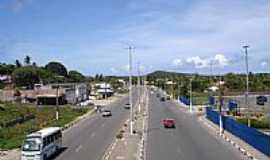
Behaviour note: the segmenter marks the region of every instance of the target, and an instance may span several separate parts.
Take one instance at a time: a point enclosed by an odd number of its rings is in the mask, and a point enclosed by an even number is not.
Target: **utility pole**
[[[191,78],[190,81],[190,108],[189,109],[192,114],[192,86],[193,78]]]
[[[59,118],[59,85],[57,85],[56,88],[56,120],[60,119]]]
[[[179,101],[181,94],[181,83],[182,85],[181,81],[181,79],[178,84],[177,82],[178,88],[178,97],[177,101]]]
[[[222,111],[223,99],[222,95],[223,95],[222,91],[223,93],[223,87],[221,85],[221,76],[220,74],[219,83],[219,129],[220,131],[219,132],[221,136],[223,132],[223,126],[222,115]]]
[[[130,46],[128,47],[129,53],[129,95],[130,111],[130,133],[133,134],[133,111],[132,96],[132,51],[134,48]]]
[[[245,51],[245,56],[246,72],[246,87],[245,100],[245,104],[248,110],[248,117],[247,115],[248,123],[248,127],[252,126],[251,125],[250,116],[250,110],[248,101],[249,91],[249,72],[248,57],[248,50],[249,46],[247,45],[243,46],[243,47]]]
[[[138,90],[139,103],[138,106],[138,111],[140,114],[141,108],[141,87],[140,72],[140,64],[138,61],[138,77],[137,82],[138,86],[137,84],[138,88],[137,86]]]

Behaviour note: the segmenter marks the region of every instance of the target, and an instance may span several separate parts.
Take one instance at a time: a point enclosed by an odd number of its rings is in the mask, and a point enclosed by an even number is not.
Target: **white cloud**
[[[229,65],[230,63],[230,62],[226,56],[222,54],[217,54],[213,57],[215,58],[207,57],[203,58],[199,56],[197,56],[189,57],[184,60],[177,58],[173,60],[172,64],[177,67],[187,65],[191,65],[191,67],[198,68],[206,68],[211,66],[209,65],[212,65],[216,67],[224,67]]]
[[[260,65],[264,68],[265,67],[269,64],[268,63],[267,61],[262,61]]]
[[[176,58],[178,59],[174,59],[172,63],[174,66],[182,66],[184,64],[182,60],[183,59]]]
[[[196,57],[191,57],[186,59],[186,61],[189,65],[190,64],[194,65],[195,68],[205,68],[209,66],[209,61],[208,59],[204,59],[198,56],[194,56]]]
[[[228,65],[229,64],[229,60],[222,54],[218,54],[216,55],[215,55],[214,59],[214,63],[213,64],[217,66],[223,67]]]

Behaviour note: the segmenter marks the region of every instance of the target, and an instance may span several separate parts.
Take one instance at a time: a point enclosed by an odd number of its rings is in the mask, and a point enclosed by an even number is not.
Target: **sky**
[[[93,75],[97,73],[102,73],[106,75],[128,75],[128,46],[132,46],[133,74],[137,74],[137,67],[143,73],[162,70],[191,73],[213,74],[220,74],[230,72],[245,72],[245,53],[242,46],[248,45],[249,71],[254,72],[270,72],[270,0],[156,0],[55,0],[51,1],[45,0],[0,0],[0,62],[14,63],[16,59],[22,60],[27,54],[39,65],[44,65],[51,61],[60,61],[70,70],[78,70],[87,75]]]

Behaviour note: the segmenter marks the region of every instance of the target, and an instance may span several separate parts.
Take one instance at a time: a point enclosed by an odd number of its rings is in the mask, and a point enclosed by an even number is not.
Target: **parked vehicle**
[[[104,110],[102,113],[103,118],[104,117],[108,117],[112,116],[112,114],[110,110]]]
[[[165,128],[175,128],[175,120],[173,119],[164,119],[162,122]]]
[[[169,100],[171,99],[170,96],[167,96],[166,99]]]
[[[259,105],[264,105],[268,100],[266,96],[259,96],[257,97],[256,98],[256,104]]]
[[[27,135],[23,143],[21,150],[21,160],[46,160],[62,148],[62,135],[61,128],[59,127],[50,127],[38,131],[31,134]]]
[[[159,92],[158,94],[157,92],[156,97],[159,98],[160,96]]]

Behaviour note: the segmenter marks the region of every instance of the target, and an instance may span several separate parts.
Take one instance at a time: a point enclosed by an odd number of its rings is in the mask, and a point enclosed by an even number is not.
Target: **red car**
[[[175,128],[175,120],[173,119],[164,119],[162,122],[165,128]]]

